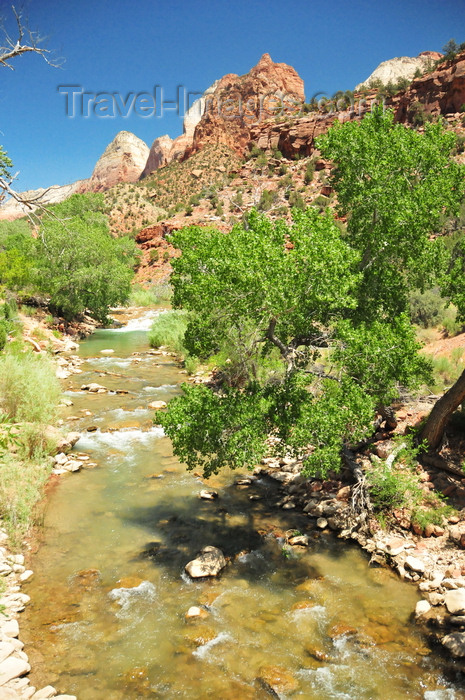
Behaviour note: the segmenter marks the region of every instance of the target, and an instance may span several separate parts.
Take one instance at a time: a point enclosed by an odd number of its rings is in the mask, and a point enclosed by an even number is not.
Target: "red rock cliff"
[[[195,128],[193,144],[185,153],[185,157],[200,150],[208,143],[225,144],[241,156],[246,152],[250,139],[251,124],[277,113],[281,105],[288,112],[296,109],[295,104],[302,104],[305,100],[303,81],[292,67],[282,63],[274,63],[269,54],[264,54],[258,63],[248,74],[241,76],[230,74],[224,76],[218,83],[214,92],[209,96],[203,116]]]

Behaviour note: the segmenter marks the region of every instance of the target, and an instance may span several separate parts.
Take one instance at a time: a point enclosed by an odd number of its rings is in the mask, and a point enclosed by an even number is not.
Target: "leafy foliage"
[[[370,309],[364,305],[363,313],[374,312],[381,306],[390,314],[396,315],[407,308],[407,293],[409,288],[421,287],[433,279],[438,260],[437,244],[430,240],[430,235],[441,228],[444,214],[452,214],[457,211],[464,192],[464,169],[449,158],[455,143],[454,135],[445,131],[440,123],[426,125],[424,135],[402,125],[393,123],[393,112],[375,110],[361,121],[335,125],[318,143],[324,157],[332,159],[336,165],[332,177],[332,184],[338,195],[338,212],[348,217],[347,228],[351,243],[360,253],[364,281],[360,290]]]
[[[103,196],[98,194],[74,195],[64,202],[52,208],[50,213],[42,217],[38,238],[34,238],[26,221],[2,222],[0,229],[0,283],[6,288],[25,293],[39,293],[49,297],[50,305],[66,317],[70,318],[87,310],[96,318],[102,321],[106,319],[109,306],[125,302],[129,295],[135,260],[135,244],[127,238],[115,239],[109,235],[107,220],[103,210]]]
[[[252,466],[268,448],[267,436],[276,438],[276,449],[305,457],[306,471],[323,474],[338,467],[341,445],[358,441],[370,432],[374,408],[393,399],[400,384],[412,386],[429,377],[430,367],[419,355],[409,317],[408,297],[413,289],[435,279],[446,257],[440,245],[430,240],[430,234],[444,226],[444,217],[457,210],[463,194],[463,170],[449,159],[455,139],[438,124],[429,126],[423,135],[393,123],[393,114],[376,111],[360,122],[337,125],[318,143],[324,156],[337,164],[331,182],[338,196],[339,213],[347,217],[347,232],[336,225],[328,212],[320,216],[316,207],[304,212],[295,210],[291,227],[281,220],[273,223],[252,210],[244,227],[236,225],[228,235],[212,229],[188,228],[173,234],[173,242],[183,253],[173,261],[174,306],[190,312],[184,343],[189,351],[200,358],[223,357],[233,348],[212,386],[185,387],[184,396],[172,402],[162,421],[178,455],[191,467],[201,467],[207,475],[224,466]],[[263,366],[266,358],[278,351],[281,370]]]

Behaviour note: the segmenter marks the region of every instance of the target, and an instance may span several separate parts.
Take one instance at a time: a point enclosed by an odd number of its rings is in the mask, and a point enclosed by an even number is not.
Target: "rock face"
[[[155,171],[159,168],[171,162],[170,153],[173,143],[173,139],[171,139],[169,135],[164,135],[155,139],[151,147],[147,161],[140,177],[141,179],[146,177],[151,173]]]
[[[206,100],[216,89],[218,81],[215,81],[191,106],[186,112],[183,123],[183,134],[173,140],[167,135],[162,136],[154,140],[147,161],[140,177],[145,178],[153,172],[174,160],[182,158],[187,149],[192,146],[195,128],[200,121],[205,111]]]
[[[337,118],[334,114],[311,114],[311,115],[291,120],[287,123],[277,124],[271,121],[255,124],[251,126],[249,135],[250,141],[257,145],[261,150],[270,150],[277,149],[287,158],[291,159],[298,155],[305,157],[311,155],[314,149],[314,142],[317,137],[327,131]]]
[[[301,105],[305,100],[303,81],[292,67],[282,63],[274,63],[269,54],[264,54],[256,66],[252,68],[248,74],[241,76],[234,74],[228,74],[219,80],[215,88],[205,101],[205,109],[203,115],[195,129],[192,147],[187,149],[185,157],[200,150],[208,143],[224,144],[241,156],[247,151],[250,140],[250,124],[278,114],[280,104],[288,112],[296,110],[296,105]]]
[[[134,182],[138,180],[146,164],[149,154],[149,148],[143,141],[130,132],[121,130],[115,137],[98,160],[91,177],[86,186],[86,191],[103,191],[121,182]]]
[[[22,192],[21,196],[31,202],[32,210],[13,199],[9,199],[0,209],[0,220],[13,220],[25,216],[28,212],[35,211],[39,205],[45,206],[60,203],[75,193],[85,190],[88,180],[80,180],[68,185],[54,185],[48,188],[43,188]]]
[[[360,83],[356,86],[355,90],[359,90],[363,86],[369,86],[370,82],[374,80],[380,80],[384,85],[390,82],[394,83],[401,78],[405,78],[409,80],[413,79],[415,73],[417,69],[423,70],[435,61],[442,57],[442,53],[426,51],[421,53],[416,57],[399,57],[390,59],[381,63],[366,80]]]
[[[396,111],[396,119],[403,122],[412,120],[419,103],[425,112],[436,116],[459,112],[465,101],[465,53],[461,52],[454,60],[443,63],[433,72],[425,75],[413,81],[410,87],[401,98]]]
[[[221,550],[212,546],[208,546],[203,548],[199,557],[189,562],[185,568],[186,572],[193,578],[200,578],[204,577],[217,576],[222,569],[226,566],[226,560]]]

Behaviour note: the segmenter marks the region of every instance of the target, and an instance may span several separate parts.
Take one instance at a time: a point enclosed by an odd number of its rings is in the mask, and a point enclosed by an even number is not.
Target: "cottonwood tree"
[[[172,240],[183,254],[173,262],[174,305],[191,312],[184,343],[190,352],[204,358],[220,352],[221,373],[215,386],[184,386],[184,395],[172,401],[162,422],[178,456],[191,468],[202,468],[207,476],[225,466],[236,467],[253,466],[269,449],[268,436],[273,436],[277,451],[305,455],[306,472],[323,474],[339,465],[341,448],[370,434],[376,406],[392,401],[398,380],[408,385],[425,376],[427,365],[418,355],[411,325],[405,316],[387,320],[367,316],[361,321],[356,321],[362,277],[360,253],[347,243],[329,213],[320,216],[315,208],[302,212],[295,209],[291,227],[281,220],[274,223],[252,210],[246,230],[238,225],[229,233],[192,227],[175,233]]]
[[[189,310],[190,320],[185,339],[188,351],[203,358],[216,354],[223,363],[217,382],[210,386],[184,386],[184,395],[172,402],[162,422],[178,456],[191,468],[202,468],[207,476],[224,466],[238,467],[254,465],[270,447],[268,438],[273,436],[275,449],[305,456],[305,472],[323,474],[338,467],[343,449],[371,434],[374,413],[397,397],[399,386],[413,386],[428,377],[428,362],[419,355],[408,313],[408,293],[415,285],[421,287],[437,277],[442,259],[440,247],[432,237],[447,212],[453,213],[464,193],[464,171],[449,158],[456,139],[438,124],[428,126],[423,135],[393,123],[393,114],[376,111],[361,122],[335,126],[319,144],[324,156],[335,162],[332,183],[338,195],[339,213],[347,217],[347,235],[343,236],[328,213],[320,217],[314,209],[294,214],[294,224],[289,227],[282,221],[272,223],[252,211],[247,231],[236,225],[229,234],[193,227],[174,234],[173,242],[183,253],[173,264],[174,305]]]
[[[359,307],[365,313],[369,305],[375,301],[374,311],[381,304],[383,314],[395,314],[407,310],[409,289],[429,287],[434,279],[440,279],[443,292],[458,306],[463,318],[465,314],[465,245],[462,240],[456,247],[451,260],[445,260],[445,250],[434,234],[441,230],[445,217],[456,215],[465,197],[465,168],[453,160],[452,153],[456,143],[455,134],[446,131],[441,123],[427,124],[423,134],[393,122],[393,113],[376,111],[361,122],[335,126],[318,142],[323,154],[335,163],[331,182],[337,193],[340,214],[347,217],[347,228],[351,246],[357,249],[361,256],[360,268],[364,278],[360,290],[362,294]],[[465,399],[465,373],[435,405],[419,437],[432,448],[439,447],[449,416]]]

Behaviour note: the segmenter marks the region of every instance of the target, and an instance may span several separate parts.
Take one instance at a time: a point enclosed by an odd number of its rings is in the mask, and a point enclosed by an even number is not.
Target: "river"
[[[80,345],[83,373],[68,379],[66,394],[74,404],[63,411],[71,429],[83,432],[74,452],[86,452],[96,466],[58,478],[49,495],[44,516],[41,546],[28,563],[36,574],[23,588],[32,600],[23,616],[21,630],[32,667],[31,682],[39,687],[50,682],[61,692],[77,694],[78,700],[134,700],[138,698],[245,700],[249,698],[354,699],[404,699],[445,700],[465,698],[453,668],[432,651],[409,619],[418,597],[414,587],[400,581],[390,570],[369,567],[366,557],[357,548],[316,530],[313,519],[277,508],[278,486],[264,478],[248,486],[236,486],[237,473],[225,473],[206,484],[179,464],[162,429],[152,424],[154,412],[146,408],[151,401],[172,399],[185,377],[170,356],[150,354],[146,334],[155,310],[132,320],[122,329],[100,330]],[[231,561],[219,579],[192,581],[183,568],[206,544],[220,547]],[[309,534],[309,547],[285,548],[285,533],[292,531]],[[90,395],[79,386],[96,381],[109,389],[111,393]],[[214,487],[220,498],[208,502],[199,498],[201,489]],[[201,606],[202,617],[185,620],[190,606]],[[103,349],[114,349],[113,355],[101,355]]]

